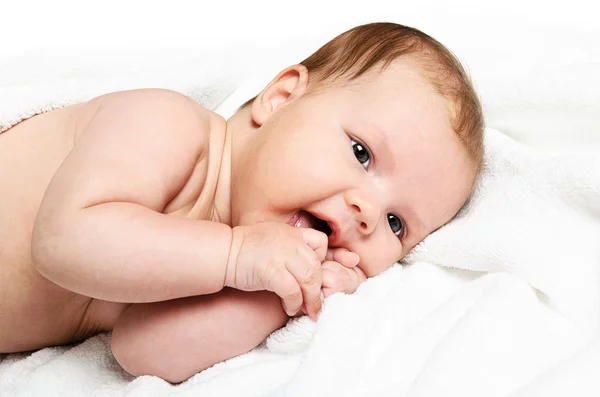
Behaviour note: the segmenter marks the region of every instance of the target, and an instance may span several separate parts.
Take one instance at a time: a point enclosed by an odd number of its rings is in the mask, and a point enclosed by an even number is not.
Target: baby
[[[323,298],[337,292],[352,293],[362,281],[385,270],[428,235],[452,219],[468,198],[482,162],[483,111],[469,79],[455,57],[438,42],[418,30],[391,23],[377,23],[357,27],[335,38],[303,62],[285,69],[227,121],[182,95],[166,90],[148,89],[114,93],[30,118],[0,135],[0,353],[25,351],[79,341],[97,333],[112,330],[112,350],[117,361],[132,375],[152,374],[177,383],[216,363],[254,348],[292,316],[302,312],[317,320]]]

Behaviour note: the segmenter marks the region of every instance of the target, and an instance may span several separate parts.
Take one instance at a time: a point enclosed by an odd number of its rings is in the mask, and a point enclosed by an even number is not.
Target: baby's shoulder
[[[201,194],[218,173],[225,140],[226,124],[222,118],[184,95],[173,91],[161,89],[138,89],[107,94],[95,98],[86,103],[88,116],[76,123],[81,133],[75,140],[76,149],[71,152],[71,166],[78,169],[84,166],[90,173],[94,173],[94,180],[98,182],[100,173],[106,179],[105,183],[95,182],[94,189],[98,189],[97,195],[106,195],[106,186],[116,181],[129,192],[134,190],[137,196],[144,197],[150,208],[166,208],[169,212],[180,211]],[[74,175],[82,174],[78,170]]]
[[[187,122],[192,121],[203,122],[221,118],[222,117],[196,102],[189,97],[178,92],[166,89],[152,88],[146,88],[115,92],[99,96],[93,99],[89,103],[90,106],[96,109],[103,109],[113,111],[117,111],[124,115],[128,114],[130,115],[142,112],[146,118],[160,118],[175,117],[179,119],[172,121]]]
[[[180,146],[190,151],[206,145],[213,139],[211,135],[220,135],[226,123],[222,117],[186,96],[178,92],[165,89],[147,88],[115,92],[99,96],[87,102],[80,111],[79,136],[89,129],[115,129],[135,131],[138,139],[145,139],[156,140],[157,136],[163,136],[168,135],[180,141],[185,141],[193,144]]]
[[[181,142],[168,148],[162,147],[165,152],[169,152],[172,157],[168,162],[171,167],[178,162],[184,163],[181,159],[191,153],[195,153],[195,160],[191,163],[186,161],[187,167],[178,167],[177,174],[187,174],[187,179],[179,185],[176,191],[171,192],[170,200],[162,211],[167,214],[171,214],[199,219],[209,219],[211,211],[224,148],[226,131],[226,122],[223,117],[207,109],[187,96],[174,91],[159,89],[140,89],[113,93],[95,99],[99,109],[103,108],[114,116],[133,119],[127,129],[135,129],[138,122],[141,129],[152,130],[142,139],[147,140],[161,141],[167,144],[175,139]],[[160,172],[164,173],[165,164],[160,164]],[[164,141],[165,133],[169,135],[167,141]],[[188,144],[182,144],[183,140]],[[150,125],[153,127],[143,128]]]

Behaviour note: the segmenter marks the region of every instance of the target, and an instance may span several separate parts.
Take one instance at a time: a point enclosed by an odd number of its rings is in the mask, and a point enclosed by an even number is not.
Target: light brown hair
[[[396,59],[403,56],[412,56],[422,68],[422,72],[438,93],[451,103],[450,115],[453,128],[471,158],[477,166],[477,174],[481,170],[483,154],[483,138],[484,120],[480,102],[469,77],[455,55],[435,39],[417,29],[394,23],[381,22],[358,26],[339,35],[324,45],[301,63],[308,69],[309,83],[315,85],[342,78],[350,82],[377,65],[383,69]],[[242,108],[250,104],[256,98],[252,98],[244,104]]]

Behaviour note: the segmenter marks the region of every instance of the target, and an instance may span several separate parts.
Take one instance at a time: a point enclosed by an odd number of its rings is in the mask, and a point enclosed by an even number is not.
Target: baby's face
[[[451,128],[446,101],[427,84],[416,67],[408,63],[395,62],[382,73],[374,70],[345,86],[329,88],[317,94],[305,95],[278,108],[257,130],[244,152],[243,174],[232,181],[232,217],[234,225],[245,225],[268,221],[277,221],[303,227],[312,227],[329,233],[329,246],[346,248],[360,256],[359,267],[370,277],[379,273],[401,258],[414,246],[453,217],[465,202],[470,192],[475,175],[475,169]]]

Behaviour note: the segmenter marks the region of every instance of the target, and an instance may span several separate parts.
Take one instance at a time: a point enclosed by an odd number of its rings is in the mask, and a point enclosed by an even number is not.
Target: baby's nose
[[[346,199],[347,204],[354,214],[357,224],[357,228],[361,233],[366,235],[370,234],[375,230],[381,214],[381,206],[373,195],[357,189],[347,192]]]

